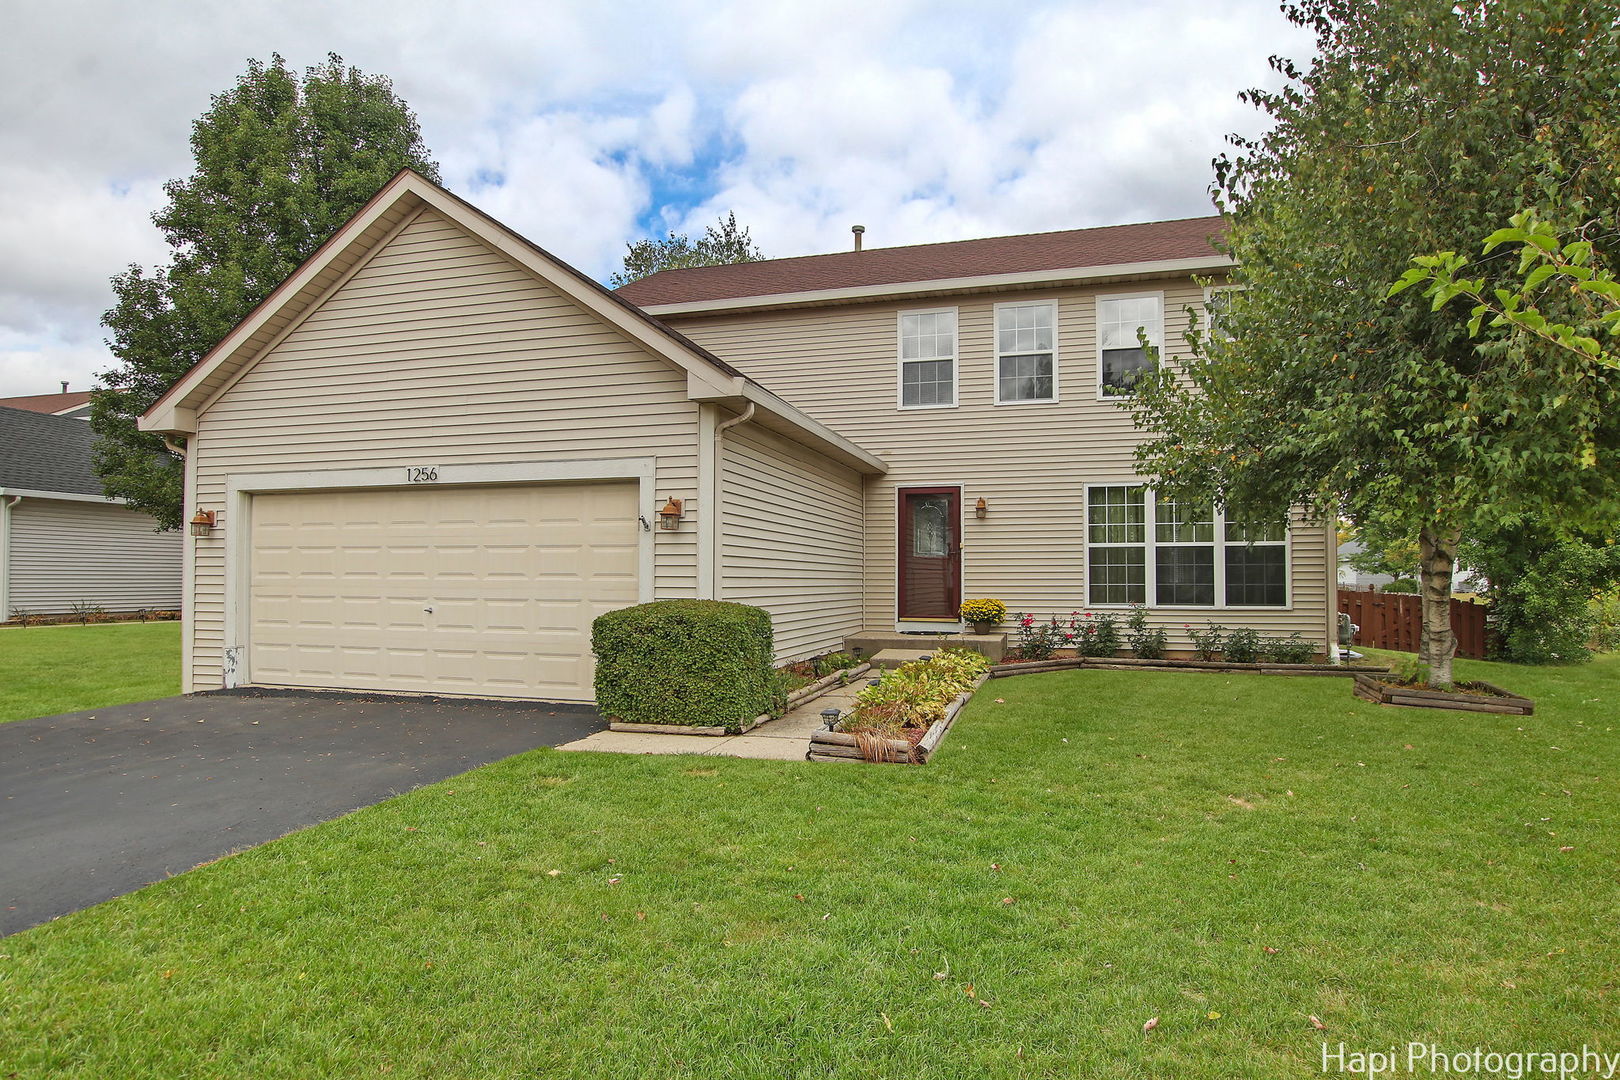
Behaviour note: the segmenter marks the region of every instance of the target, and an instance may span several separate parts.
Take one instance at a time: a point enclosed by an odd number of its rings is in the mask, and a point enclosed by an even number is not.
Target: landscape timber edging
[[[1513,694],[1495,685],[1478,680],[1471,680],[1471,684],[1486,687],[1495,696],[1472,695],[1407,687],[1382,681],[1373,675],[1358,674],[1352,689],[1354,696],[1377,704],[1511,715],[1532,715],[1534,710],[1533,699]]]
[[[1289,664],[1265,662],[1246,664],[1228,662],[1167,659],[1146,660],[1136,658],[1076,657],[994,665],[989,670],[990,676],[995,678],[1056,671],[1082,669],[1111,670],[1184,671],[1236,674],[1327,676],[1354,676],[1362,674],[1386,674],[1390,669],[1380,666],[1323,663]]]
[[[925,765],[936,750],[966,704],[991,676],[987,671],[978,677],[971,687],[952,701],[941,718],[933,723],[915,747],[908,740],[888,739],[876,744],[880,759],[873,764]],[[869,761],[862,755],[856,735],[845,732],[818,730],[812,734],[807,761]]]

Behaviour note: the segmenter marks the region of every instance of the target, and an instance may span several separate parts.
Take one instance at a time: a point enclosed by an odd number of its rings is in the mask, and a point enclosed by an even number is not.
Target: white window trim
[[[1101,294],[1095,297],[1093,329],[1095,372],[1095,391],[1097,400],[1115,402],[1129,399],[1135,395],[1105,393],[1103,382],[1102,333],[1102,306],[1106,301],[1149,298],[1156,299],[1158,304],[1158,340],[1154,342],[1162,361],[1165,348],[1165,294],[1163,290]]]
[[[994,404],[998,406],[1014,406],[1055,404],[1060,401],[1060,381],[1059,376],[1061,344],[1059,338],[1059,303],[1056,299],[1046,300],[1010,302],[994,304],[992,313],[993,377]],[[1028,353],[1003,354],[1000,350],[1000,314],[1004,309],[1043,306],[1051,308],[1052,340],[1052,395],[1048,398],[1005,400],[1001,398],[1001,363],[1004,355],[1032,355]]]
[[[1126,603],[1097,603],[1092,601],[1091,547],[1142,547],[1144,551],[1145,605],[1149,610],[1188,612],[1269,612],[1293,610],[1292,583],[1292,543],[1294,529],[1291,521],[1282,541],[1259,541],[1253,546],[1278,546],[1284,549],[1284,603],[1280,605],[1233,605],[1226,603],[1226,522],[1224,512],[1217,507],[1214,512],[1214,562],[1216,603],[1211,605],[1161,605],[1157,603],[1156,547],[1156,494],[1153,488],[1139,479],[1085,484],[1084,563],[1086,608],[1105,610],[1129,610],[1133,605]],[[1093,544],[1090,539],[1090,492],[1095,488],[1142,486],[1144,490],[1144,540],[1142,544]],[[1166,543],[1166,547],[1207,545]]]
[[[898,410],[915,411],[958,408],[960,400],[960,323],[959,308],[945,307],[901,310],[896,313],[896,406]],[[953,335],[953,351],[950,358],[952,365],[952,402],[947,404],[905,405],[904,400],[904,366],[909,362],[925,362],[942,360],[946,357],[920,358],[907,362],[903,354],[903,321],[906,316],[948,313],[952,314],[955,327]]]

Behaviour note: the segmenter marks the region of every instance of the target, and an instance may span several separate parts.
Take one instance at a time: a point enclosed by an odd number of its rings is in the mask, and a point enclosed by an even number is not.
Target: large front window
[[[899,349],[900,353],[899,392],[900,406],[907,408],[949,407],[956,405],[956,309],[903,313],[899,316]]]
[[[1092,605],[1148,604],[1157,607],[1218,607],[1243,607],[1284,607],[1287,603],[1287,532],[1280,526],[1251,526],[1228,521],[1209,504],[1185,504],[1158,497],[1145,485],[1097,485],[1087,489],[1088,603]]]

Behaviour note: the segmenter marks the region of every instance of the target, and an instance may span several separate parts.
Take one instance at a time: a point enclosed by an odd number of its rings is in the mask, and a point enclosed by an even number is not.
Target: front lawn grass
[[[0,942],[0,1073],[25,1077],[897,1077],[1320,1077],[1323,1041],[1374,1050],[1418,1040],[1453,1048],[1616,1050],[1620,833],[1616,740],[1620,656],[1578,668],[1527,669],[1459,662],[1458,670],[1537,697],[1533,718],[1380,707],[1352,698],[1346,679],[1081,671],[993,680],[977,695],[930,766],[909,768],[536,751],[398,798]]]
[[[175,695],[180,691],[180,625],[177,621],[142,623],[110,623],[86,626],[72,624],[4,629],[0,637],[0,722],[99,708]]]

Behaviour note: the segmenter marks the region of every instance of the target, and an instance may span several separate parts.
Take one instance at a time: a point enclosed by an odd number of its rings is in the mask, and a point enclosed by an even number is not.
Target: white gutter
[[[0,487],[0,498],[11,496],[68,501],[123,505],[127,505],[128,499],[98,495]]]
[[[0,488],[0,622],[7,621],[11,618],[10,595],[10,543],[11,509],[23,499],[21,495],[6,496]]]
[[[641,305],[643,311],[656,317],[860,301],[1023,286],[1036,287],[1149,275],[1176,275],[1226,270],[1237,264],[1229,256],[1213,255],[1194,258],[1146,261],[1060,269],[1037,272],[1023,272],[771,294],[690,302]]]

